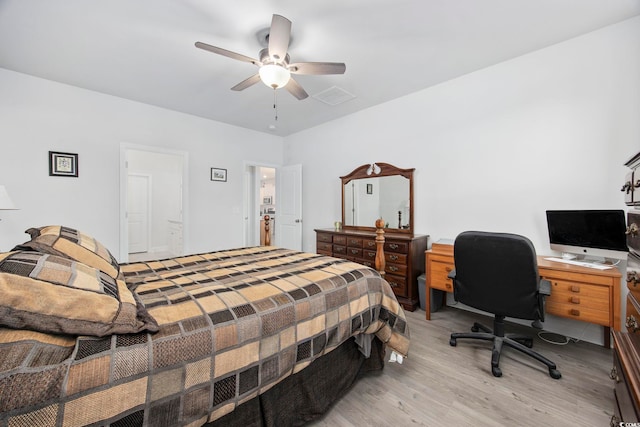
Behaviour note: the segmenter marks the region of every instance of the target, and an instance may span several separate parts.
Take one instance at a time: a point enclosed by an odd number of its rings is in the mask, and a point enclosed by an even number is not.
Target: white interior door
[[[276,212],[277,217],[276,226],[277,230],[276,235],[276,245],[282,247],[295,250],[302,250],[302,165],[292,165],[283,167],[277,169],[276,178],[276,192],[278,196]]]
[[[150,198],[150,176],[137,174],[128,174],[128,199],[127,207],[128,229],[128,253],[136,253],[147,252],[149,248]]]

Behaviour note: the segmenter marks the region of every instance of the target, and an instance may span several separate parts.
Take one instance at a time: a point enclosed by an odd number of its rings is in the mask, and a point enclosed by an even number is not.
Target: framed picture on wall
[[[49,151],[49,176],[59,176],[78,177],[78,154],[72,153],[57,152]]]
[[[215,168],[211,168],[211,181],[219,181],[226,182],[227,180],[227,169]]]

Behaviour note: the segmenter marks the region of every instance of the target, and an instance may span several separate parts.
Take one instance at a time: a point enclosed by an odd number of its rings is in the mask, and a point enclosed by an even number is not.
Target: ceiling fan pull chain
[[[274,88],[274,102],[273,106],[275,113],[275,121],[279,120],[278,119],[277,101],[277,91],[275,87]]]

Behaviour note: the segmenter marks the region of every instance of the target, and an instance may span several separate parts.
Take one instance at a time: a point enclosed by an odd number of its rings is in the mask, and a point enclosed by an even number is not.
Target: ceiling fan
[[[290,63],[290,57],[287,51],[290,41],[291,21],[280,15],[274,14],[268,36],[268,47],[261,50],[259,54],[259,60],[237,53],[198,41],[194,45],[199,48],[237,60],[251,63],[259,67],[258,73],[230,88],[235,91],[241,91],[261,81],[275,90],[284,87],[299,100],[306,99],[308,95],[301,85],[291,78],[291,74],[310,75],[343,74],[346,69],[345,63],[321,62],[308,62]]]

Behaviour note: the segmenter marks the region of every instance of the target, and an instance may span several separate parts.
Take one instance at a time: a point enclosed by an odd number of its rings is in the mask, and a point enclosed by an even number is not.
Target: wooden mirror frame
[[[376,227],[372,226],[346,225],[345,220],[345,185],[351,181],[357,179],[371,178],[389,176],[403,176],[409,180],[409,226],[407,229],[397,228],[385,228],[386,233],[403,233],[413,235],[414,229],[414,208],[413,185],[413,174],[416,168],[402,169],[387,163],[377,162],[375,163],[380,169],[379,173],[366,174],[372,164],[365,164],[360,166],[347,175],[340,177],[341,181],[342,207],[342,220],[343,228],[349,230],[376,231]]]

